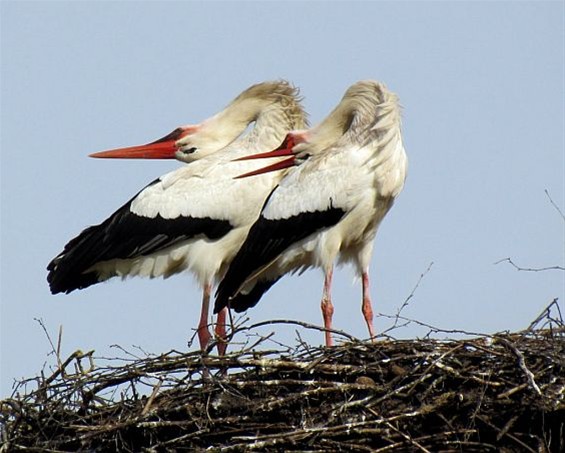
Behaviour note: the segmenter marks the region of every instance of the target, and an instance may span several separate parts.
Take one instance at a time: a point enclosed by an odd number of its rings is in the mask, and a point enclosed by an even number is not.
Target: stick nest
[[[548,319],[550,309],[524,332],[445,340],[432,339],[396,340],[389,337],[372,343],[350,338],[333,348],[311,347],[299,340],[297,346],[260,350],[266,338],[221,358],[210,354],[171,352],[157,356],[123,358],[118,364],[78,351],[54,367],[51,373],[19,383],[11,398],[0,402],[1,451],[147,451],[315,451],[404,452],[421,451],[492,452],[507,451],[556,452],[565,450],[565,329],[562,319]]]

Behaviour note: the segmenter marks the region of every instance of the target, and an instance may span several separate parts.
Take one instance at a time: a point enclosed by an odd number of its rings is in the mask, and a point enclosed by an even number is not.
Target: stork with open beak
[[[259,300],[258,296],[247,298],[250,293],[264,292],[285,274],[304,270],[311,267],[321,267],[325,275],[321,305],[324,323],[326,346],[332,346],[331,328],[334,309],[331,298],[331,287],[334,263],[353,263],[362,280],[362,310],[371,338],[375,336],[370,295],[368,270],[373,247],[373,241],[380,223],[403,188],[406,174],[407,160],[401,136],[400,110],[397,97],[382,84],[374,81],[361,81],[350,87],[337,107],[317,128],[289,135],[291,146],[255,156],[247,159],[288,156],[283,160],[260,170],[241,175],[247,177],[294,166],[271,192],[257,220],[221,282],[216,293],[215,313],[229,306],[237,312],[246,310]]]
[[[285,81],[259,83],[245,91],[221,112],[195,126],[184,126],[150,144],[96,153],[94,157],[119,158],[175,158],[191,163],[161,177],[148,185],[101,224],[89,227],[68,243],[48,265],[48,280],[52,293],[69,293],[115,277],[166,277],[185,271],[192,272],[204,290],[198,334],[201,349],[206,350],[211,338],[208,328],[209,303],[212,286],[223,274],[245,238],[250,227],[259,215],[264,200],[281,177],[278,173],[265,174],[252,180],[233,179],[238,175],[259,165],[250,161],[234,162],[235,158],[272,149],[282,141],[289,130],[305,127],[306,118],[296,89]],[[225,338],[225,309],[218,316],[216,333],[220,339]],[[246,134],[239,137],[253,121],[255,126]],[[221,355],[226,349],[220,342],[219,348]]]

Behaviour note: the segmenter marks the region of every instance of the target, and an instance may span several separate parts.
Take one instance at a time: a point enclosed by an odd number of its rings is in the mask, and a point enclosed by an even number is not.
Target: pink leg
[[[324,327],[327,329],[331,329],[333,313],[334,313],[334,308],[331,299],[331,287],[333,272],[333,268],[331,268],[326,272],[323,291],[323,295],[321,303],[321,307],[324,323]],[[333,341],[330,332],[326,331],[325,336],[326,346],[333,346]]]
[[[219,355],[224,356],[227,348],[226,320],[227,306],[218,313],[217,318],[215,329],[215,333],[217,342],[217,347]]]
[[[211,291],[211,285],[207,283],[204,287],[200,320],[197,331],[201,350],[205,351],[211,339],[211,335],[208,329],[208,318],[209,306]]]
[[[364,271],[362,275],[362,291],[363,297],[362,308],[362,312],[366,321],[371,339],[372,341],[375,337],[375,333],[373,323],[373,314],[372,305],[370,297],[369,283],[369,279],[368,272]]]

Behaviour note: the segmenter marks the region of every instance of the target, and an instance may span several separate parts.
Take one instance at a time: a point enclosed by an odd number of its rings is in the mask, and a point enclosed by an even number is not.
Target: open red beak
[[[242,157],[234,160],[235,161],[250,160],[254,159],[267,158],[277,157],[288,156],[293,154],[291,150],[295,145],[295,141],[293,135],[287,134],[285,138],[279,147],[272,151],[263,153],[260,153]]]
[[[283,169],[288,168],[294,165],[295,161],[295,157],[290,149],[278,149],[273,151],[269,152],[246,156],[236,160],[245,160],[262,158],[266,158],[286,156],[293,156],[289,158],[251,172],[246,173],[238,176],[233,179],[239,179],[279,170]]]
[[[175,144],[180,139],[193,132],[195,128],[192,126],[185,126],[176,129],[167,135],[153,142],[147,144],[104,151],[94,153],[89,155],[90,157],[99,158],[147,159],[174,159],[177,148]]]
[[[260,153],[242,157],[234,160],[235,161],[280,157],[287,156],[293,156],[288,159],[283,160],[271,165],[235,177],[234,179],[239,179],[279,170],[293,166],[295,159],[292,149],[294,147],[295,143],[293,136],[288,134],[278,148],[270,152]]]

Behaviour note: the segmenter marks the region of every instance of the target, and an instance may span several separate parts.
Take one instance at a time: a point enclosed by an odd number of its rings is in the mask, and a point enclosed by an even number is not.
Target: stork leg
[[[226,323],[227,307],[224,307],[218,314],[215,329],[215,333],[217,342],[217,347],[219,355],[224,356],[227,348],[227,344]]]
[[[366,270],[362,275],[362,295],[363,299],[362,304],[362,312],[366,322],[371,340],[375,339],[375,333],[373,323],[373,314],[372,305],[370,297],[369,282],[369,278],[368,273]]]
[[[212,337],[208,329],[208,318],[210,298],[212,288],[211,284],[205,284],[203,291],[203,295],[201,313],[200,319],[197,331],[198,336],[201,350],[205,351]]]
[[[321,307],[324,323],[325,329],[331,329],[332,324],[332,320],[334,309],[331,299],[331,287],[333,272],[333,268],[331,268],[326,272],[325,276],[322,300],[321,301]],[[325,335],[326,346],[333,346],[333,340],[331,336],[331,332],[327,331],[326,330]]]

